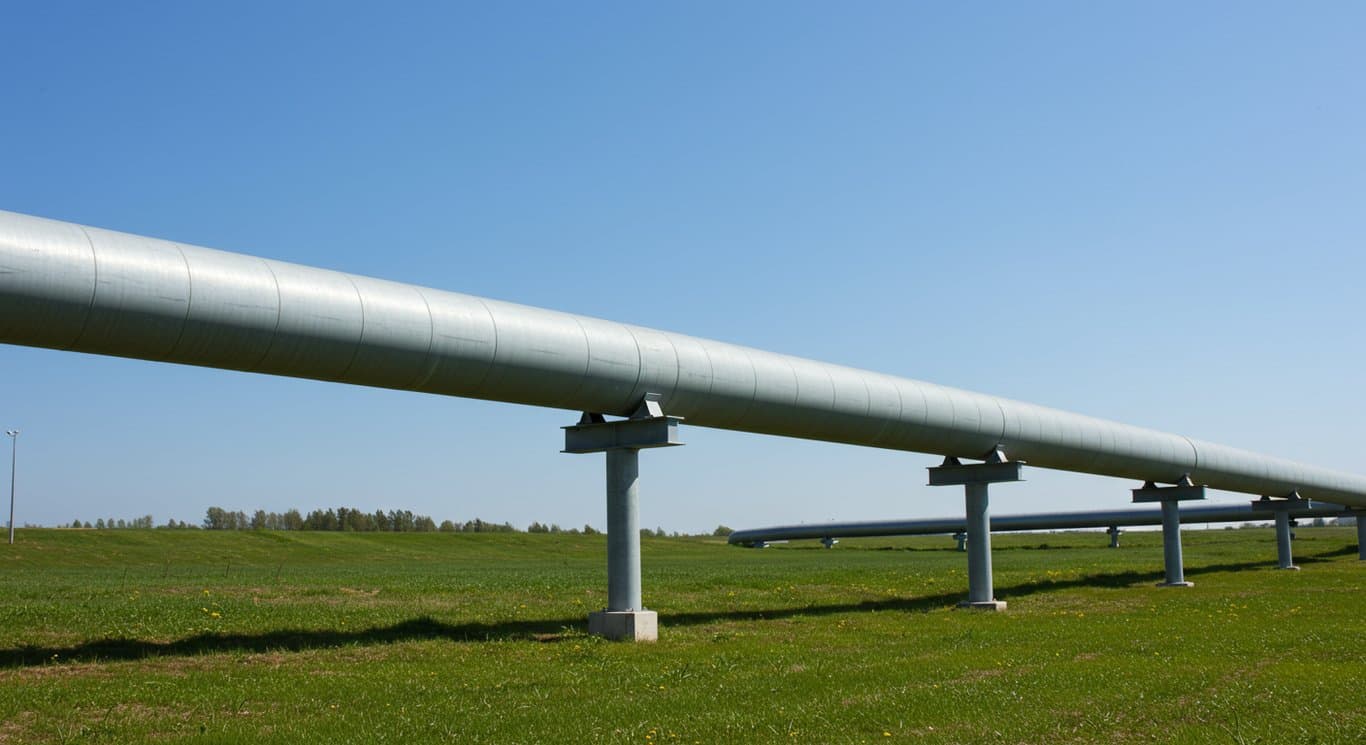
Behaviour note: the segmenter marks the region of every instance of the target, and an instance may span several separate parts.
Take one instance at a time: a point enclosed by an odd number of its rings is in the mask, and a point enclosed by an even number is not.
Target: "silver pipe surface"
[[[638,466],[639,450],[625,448],[606,450],[608,574],[609,595],[607,611],[629,611],[644,610],[641,601],[640,538],[638,512],[639,493],[638,488],[639,470]]]
[[[1010,457],[1043,467],[1168,484],[1189,475],[1195,483],[1229,491],[1278,496],[1297,492],[1308,498],[1366,507],[1366,476],[1325,469],[1171,434],[929,383],[630,325],[0,211],[0,342],[627,416],[648,393],[659,393],[664,411],[701,426],[971,458],[1002,447]]]

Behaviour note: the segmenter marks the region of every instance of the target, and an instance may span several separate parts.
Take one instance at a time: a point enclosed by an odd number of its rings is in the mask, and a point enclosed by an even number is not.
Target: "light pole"
[[[17,438],[20,433],[16,428],[12,430],[7,430],[6,434],[11,437],[12,441],[11,486],[11,495],[8,528],[8,541],[11,546],[14,542],[14,512],[15,490],[15,467],[17,460]]]

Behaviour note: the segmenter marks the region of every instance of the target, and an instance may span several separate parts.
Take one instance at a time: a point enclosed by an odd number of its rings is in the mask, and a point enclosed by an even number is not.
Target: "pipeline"
[[[625,324],[73,224],[0,211],[0,342],[625,416],[635,411],[647,393],[658,394],[664,412],[700,426],[970,458],[999,449],[1034,466],[1172,484],[1186,475],[1209,488],[1281,497],[1297,491],[1306,498],[1366,507],[1366,477],[1156,431],[925,382]]]

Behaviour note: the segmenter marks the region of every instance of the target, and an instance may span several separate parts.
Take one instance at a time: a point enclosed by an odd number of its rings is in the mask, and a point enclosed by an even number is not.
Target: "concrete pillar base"
[[[1188,581],[1170,582],[1165,582],[1157,583],[1156,587],[1193,587],[1195,583]]]
[[[590,634],[615,641],[658,641],[658,629],[657,612],[648,610],[632,611],[604,611],[589,613],[588,626]]]
[[[962,601],[958,603],[957,608],[986,611],[1005,611],[1008,604],[1004,601],[992,600],[990,601]]]
[[[1277,568],[1281,570],[1300,571],[1301,567],[1295,565],[1291,565]]]

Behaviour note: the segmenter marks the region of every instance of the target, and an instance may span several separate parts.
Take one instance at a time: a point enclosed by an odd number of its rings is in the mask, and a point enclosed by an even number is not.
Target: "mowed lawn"
[[[0,743],[201,741],[262,743],[579,742],[1010,742],[1362,743],[1366,729],[1366,562],[1358,561],[1354,529],[1299,528],[1295,549],[1301,572],[1277,571],[1271,530],[1189,531],[1184,536],[1190,589],[1161,588],[1160,535],[1130,532],[1116,551],[1101,533],[1005,535],[994,538],[997,594],[1011,605],[1000,615],[954,609],[966,590],[966,560],[948,537],[848,541],[829,551],[810,541],[754,551],[703,539],[647,539],[643,542],[645,601],[660,613],[661,640],[654,644],[607,643],[585,635],[585,614],[605,604],[605,539],[601,536],[533,535],[21,530],[15,547],[0,546]]]

